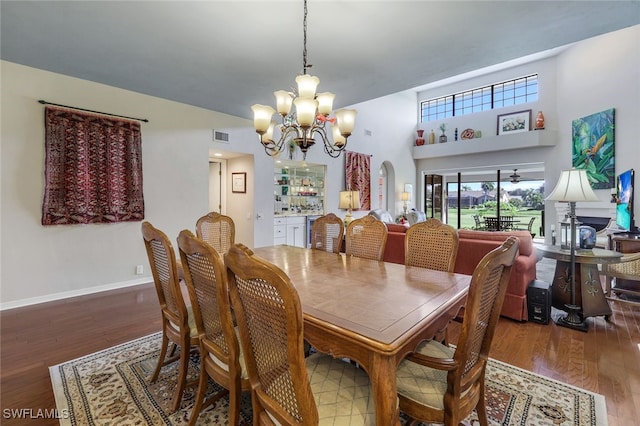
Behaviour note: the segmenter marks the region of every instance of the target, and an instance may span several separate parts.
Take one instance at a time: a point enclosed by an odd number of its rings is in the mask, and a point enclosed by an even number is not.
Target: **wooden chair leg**
[[[157,364],[151,379],[151,383],[154,383],[157,379],[159,375],[161,369],[164,363],[164,361],[167,351],[168,343],[168,339],[164,333],[163,333],[161,346],[161,350],[159,355]]]
[[[485,390],[484,377],[481,381],[481,387],[479,399],[478,403],[476,407],[476,412],[478,416],[480,426],[488,426],[488,420],[486,406],[485,393],[484,388]]]
[[[202,409],[205,395],[207,389],[208,381],[208,375],[204,369],[203,363],[201,364],[201,368],[200,372],[198,388],[195,398],[195,403],[190,416],[188,425],[191,426],[195,425]]]
[[[235,391],[229,391],[229,424],[233,426],[237,426],[240,421],[240,415],[241,393],[241,385],[239,380],[235,386]]]
[[[172,411],[176,411],[179,409],[186,383],[190,350],[189,340],[189,336],[182,342],[180,349],[179,369],[175,392],[172,407]]]

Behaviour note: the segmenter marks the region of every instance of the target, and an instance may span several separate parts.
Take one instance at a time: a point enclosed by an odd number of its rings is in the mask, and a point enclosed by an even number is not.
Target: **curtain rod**
[[[149,122],[149,119],[144,119],[114,114],[97,111],[81,108],[65,105],[50,102],[43,100],[39,100],[38,102],[44,105],[51,105],[73,109],[83,111],[94,113],[111,116],[139,121],[145,122]]]

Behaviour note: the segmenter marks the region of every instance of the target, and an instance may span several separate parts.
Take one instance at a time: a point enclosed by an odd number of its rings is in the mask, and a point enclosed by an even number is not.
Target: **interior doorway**
[[[226,160],[210,160],[209,165],[209,212],[216,212],[224,215],[226,211],[225,205],[226,195],[223,191],[226,171]]]
[[[377,207],[374,207],[379,209],[388,210],[387,201],[387,170],[384,163],[380,166],[378,178],[377,203]]]

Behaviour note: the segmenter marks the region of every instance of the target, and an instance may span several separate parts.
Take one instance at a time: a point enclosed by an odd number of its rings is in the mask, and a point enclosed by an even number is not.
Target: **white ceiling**
[[[302,67],[302,1],[13,1],[1,0],[1,59],[247,118],[251,116],[250,105],[256,103],[273,104],[273,90],[291,88]],[[405,90],[640,23],[640,2],[636,1],[340,1],[308,0],[308,62],[314,65],[309,72],[321,78],[319,90],[337,93],[336,107],[349,105]]]

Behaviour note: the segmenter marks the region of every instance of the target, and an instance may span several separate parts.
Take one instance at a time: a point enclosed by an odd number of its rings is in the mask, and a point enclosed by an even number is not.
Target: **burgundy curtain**
[[[102,223],[144,220],[144,206],[142,180],[141,130],[139,122],[80,112],[73,110],[55,107],[45,107],[45,187],[42,211],[42,225]]]
[[[346,190],[355,190],[359,191],[361,210],[371,210],[371,197],[370,193],[371,189],[370,168],[370,162],[371,156],[364,154],[347,151],[345,151],[345,168]]]

